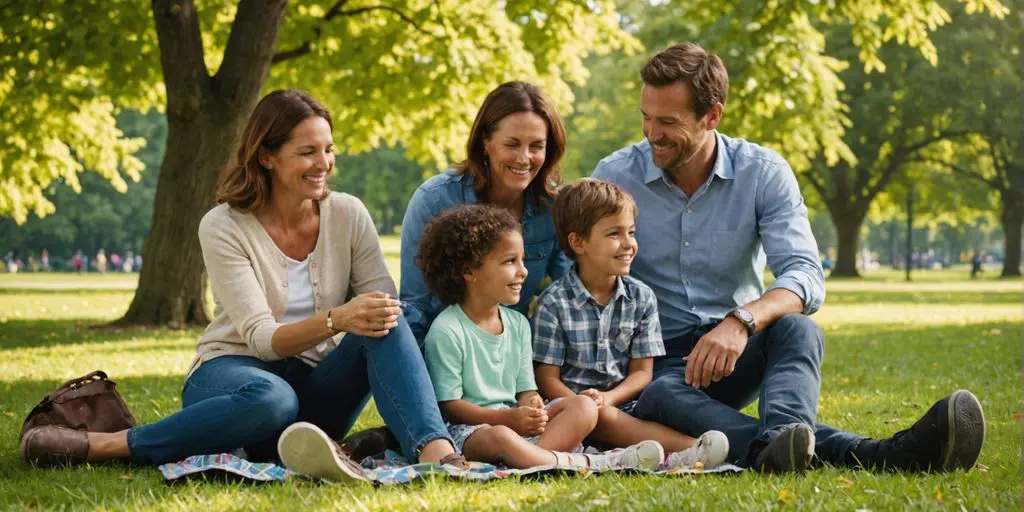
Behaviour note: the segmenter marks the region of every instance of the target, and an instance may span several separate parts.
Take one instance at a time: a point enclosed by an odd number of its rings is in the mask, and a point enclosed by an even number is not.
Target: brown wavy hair
[[[273,153],[291,138],[291,133],[296,126],[308,118],[315,116],[325,119],[333,131],[333,123],[329,110],[305,92],[295,89],[271,91],[259,101],[247,122],[234,160],[221,173],[217,185],[216,204],[227,203],[233,207],[248,212],[259,210],[267,203],[272,193],[270,171],[260,163],[260,148]],[[325,187],[323,199],[331,192]]]
[[[535,85],[526,82],[514,81],[501,84],[487,96],[475,119],[467,145],[467,159],[453,166],[459,173],[468,173],[473,179],[473,188],[481,202],[487,202],[487,191],[492,181],[484,149],[485,143],[496,131],[501,120],[512,114],[532,111],[544,120],[548,128],[545,161],[538,173],[526,189],[526,196],[536,204],[548,202],[555,197],[557,188],[561,184],[560,163],[565,151],[566,133],[563,122],[555,106]]]
[[[480,267],[487,254],[495,249],[504,234],[511,231],[521,232],[521,225],[507,209],[485,204],[463,204],[441,212],[428,224],[419,243],[416,262],[423,274],[428,291],[435,295],[446,305],[458,303],[465,297],[466,289],[464,274]]]
[[[593,227],[604,217],[616,215],[628,209],[635,219],[638,211],[635,201],[627,191],[615,184],[591,178],[583,178],[561,189],[553,207],[553,215],[557,238],[566,256],[576,262],[576,255],[569,242],[569,233],[575,233],[584,239],[589,239]]]
[[[723,62],[716,54],[708,52],[697,43],[685,42],[668,47],[651,58],[642,69],[640,75],[646,85],[657,87],[669,86],[676,82],[681,82],[687,85],[692,93],[692,108],[698,119],[703,118],[716,103],[725,104],[728,96],[729,86],[728,74]]]

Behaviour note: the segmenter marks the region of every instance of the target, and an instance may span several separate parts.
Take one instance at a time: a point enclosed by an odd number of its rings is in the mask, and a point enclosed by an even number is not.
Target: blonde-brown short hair
[[[591,178],[584,178],[566,186],[559,191],[553,210],[553,215],[557,238],[566,256],[575,261],[576,256],[569,243],[569,234],[574,233],[586,239],[591,235],[591,230],[602,218],[620,213],[627,208],[635,218],[637,214],[637,206],[632,196],[622,188],[615,184]]]

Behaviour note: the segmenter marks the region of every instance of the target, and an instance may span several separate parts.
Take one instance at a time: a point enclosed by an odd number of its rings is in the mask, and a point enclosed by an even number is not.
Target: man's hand
[[[594,400],[597,406],[600,407],[604,406],[606,402],[605,399],[604,393],[596,389],[591,388],[583,391],[578,394],[582,395],[587,396]]]
[[[723,378],[729,376],[734,370],[736,362],[745,349],[748,339],[746,328],[737,318],[728,317],[717,326],[701,338],[689,355],[685,370],[685,382],[696,389],[706,388],[713,382],[717,382]]]
[[[547,411],[542,408],[538,408],[527,406],[521,406],[505,411],[508,416],[507,426],[522,436],[531,436],[543,434],[545,430],[548,419]]]

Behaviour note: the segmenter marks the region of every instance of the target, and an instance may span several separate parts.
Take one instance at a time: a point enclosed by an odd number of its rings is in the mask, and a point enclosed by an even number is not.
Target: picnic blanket
[[[655,471],[632,469],[618,469],[592,470],[569,466],[540,466],[527,469],[512,469],[480,462],[471,462],[469,471],[452,466],[424,463],[412,464],[394,452],[388,451],[379,458],[367,457],[361,464],[370,480],[375,484],[388,485],[407,483],[432,476],[442,476],[455,479],[481,482],[510,477],[536,477],[552,474],[587,476],[608,472],[641,473],[673,476],[741,472],[741,468],[730,464],[704,469],[680,468],[667,471]],[[191,456],[179,462],[164,464],[158,467],[165,479],[171,482],[188,477],[203,476],[224,476],[260,482],[283,481],[302,476],[281,466],[271,463],[253,463],[233,454],[223,453],[210,455]]]

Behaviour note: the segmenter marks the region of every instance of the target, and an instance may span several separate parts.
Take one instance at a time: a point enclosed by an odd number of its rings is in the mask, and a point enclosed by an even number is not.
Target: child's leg
[[[549,420],[544,432],[537,442],[537,446],[550,450],[568,452],[573,450],[593,431],[598,420],[598,408],[592,398],[581,395],[576,395],[569,397],[563,398],[548,408]]]
[[[463,454],[470,460],[494,463],[500,463],[513,468],[523,469],[535,466],[556,464],[557,460],[554,453],[531,443],[506,426],[490,426],[478,429],[467,438],[463,446]]]
[[[606,406],[599,409],[597,425],[593,432],[592,436],[605,443],[618,447],[626,447],[645,440],[653,440],[658,442],[663,446],[666,453],[684,450],[695,444],[696,440],[669,427],[655,422],[640,420],[614,407]]]

